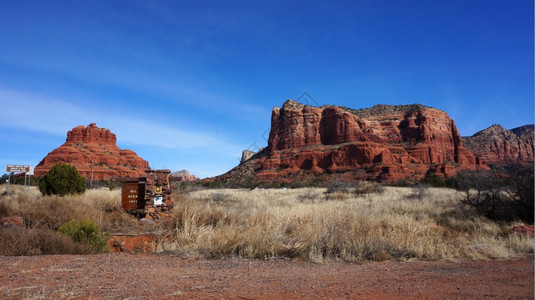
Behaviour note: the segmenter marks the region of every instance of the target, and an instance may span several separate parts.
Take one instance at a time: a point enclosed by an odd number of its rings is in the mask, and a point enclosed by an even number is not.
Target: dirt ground
[[[168,254],[143,254],[111,253],[99,255],[63,255],[20,257],[0,257],[0,299],[36,298],[75,299],[127,298],[132,299],[167,299],[171,298],[186,299],[275,299],[289,298],[310,299],[359,299],[384,298],[411,299],[416,298],[439,299],[481,299],[486,298],[507,299],[534,299],[534,257],[525,257],[512,260],[446,262],[367,262],[360,264],[334,263],[317,264],[308,262],[279,260],[264,261],[235,259],[213,260],[196,260]]]

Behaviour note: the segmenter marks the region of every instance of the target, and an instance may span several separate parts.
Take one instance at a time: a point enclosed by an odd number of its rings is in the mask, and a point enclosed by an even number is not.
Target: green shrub
[[[85,179],[80,175],[75,167],[67,164],[56,164],[48,171],[39,183],[39,190],[44,195],[58,195],[63,196],[69,194],[79,194],[85,192]]]
[[[446,187],[446,183],[441,177],[436,174],[428,174],[420,180],[420,183],[425,185],[429,185],[435,187]]]
[[[107,252],[108,250],[107,239],[108,241],[108,235],[100,232],[99,226],[90,221],[71,220],[59,227],[58,231],[72,238],[76,242],[77,242],[89,245],[95,252]]]

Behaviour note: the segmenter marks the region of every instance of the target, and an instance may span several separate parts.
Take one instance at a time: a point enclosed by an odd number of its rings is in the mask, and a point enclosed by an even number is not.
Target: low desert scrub
[[[84,194],[63,196],[41,196],[36,187],[28,187],[25,195],[21,186],[12,186],[13,191],[10,197],[4,196],[0,197],[0,217],[7,216],[20,216],[24,218],[26,227],[32,228],[36,227],[53,229],[54,230],[58,228],[63,224],[71,220],[88,220],[95,223],[104,231],[112,231],[122,230],[122,227],[130,227],[137,224],[137,220],[123,211],[121,207],[120,190],[96,189],[87,190]],[[5,189],[5,185],[0,187],[1,188]]]
[[[281,189],[258,189],[254,190],[234,189],[195,191],[178,201],[174,211],[174,225],[171,236],[172,242],[168,249],[213,258],[232,256],[248,258],[296,258],[320,262],[338,260],[350,262],[366,260],[398,260],[421,259],[444,260],[507,258],[533,252],[533,238],[523,237],[510,234],[512,223],[497,223],[463,210],[459,205],[461,196],[457,191],[448,189],[427,188],[422,197],[414,197],[414,191],[409,188],[384,187],[376,193],[366,193],[360,196],[353,192],[345,192],[343,201],[332,201],[325,188]]]
[[[83,220],[95,225],[99,229],[104,232],[125,232],[136,230],[139,223],[137,219],[127,214],[121,209],[120,190],[111,191],[107,190],[87,190],[84,194],[62,196],[42,196],[36,187],[28,187],[25,194],[23,187],[12,185],[9,198],[7,195],[0,196],[0,217],[18,216],[23,218],[23,225],[13,226],[9,228],[0,228],[0,255],[20,255],[66,253],[93,253],[105,250],[105,246],[99,241],[98,245],[79,241],[75,242],[68,235],[60,234],[57,230],[63,225],[73,220]],[[3,184],[0,188],[0,193],[4,192],[7,187]]]
[[[453,189],[421,187],[417,189],[394,187],[366,187],[363,182],[365,193],[358,193],[354,184],[349,190],[327,193],[327,188],[273,189],[226,189],[196,190],[175,195],[176,205],[172,213],[172,222],[158,224],[153,234],[166,243],[159,250],[176,251],[195,257],[216,258],[235,257],[267,259],[276,258],[300,259],[318,262],[331,261],[355,262],[365,260],[448,260],[509,258],[534,252],[534,238],[511,234],[513,225],[525,225],[520,221],[504,222],[492,221],[460,205],[463,194]],[[53,196],[41,196],[35,187],[28,188],[25,195],[21,186],[12,186],[11,197],[0,196],[0,216],[19,216],[24,218],[23,226],[0,229],[0,255],[22,255],[64,253],[91,253],[95,251],[57,232],[58,228],[72,220],[89,220],[106,232],[134,232],[142,230],[138,220],[122,211],[120,207],[120,190],[87,190],[84,194],[61,197]],[[333,200],[329,194],[340,193],[344,196]]]
[[[0,229],[0,255],[9,255],[24,256],[35,255],[58,254],[90,254],[96,252],[89,245],[81,243],[77,243],[68,236],[52,230],[35,228],[33,229],[22,228],[18,229]]]
[[[372,193],[379,194],[384,192],[383,186],[375,182],[365,181],[358,181],[354,183],[349,183],[342,181],[334,181],[327,186],[325,193],[328,200],[345,200],[353,195],[357,196],[361,196]]]
[[[74,241],[78,243],[84,244],[88,246],[97,253],[100,252],[104,252],[108,251],[108,247],[107,243],[109,236],[108,234],[100,232],[99,226],[94,223],[90,221],[84,220],[71,220],[59,227],[57,231],[61,233],[70,237]]]

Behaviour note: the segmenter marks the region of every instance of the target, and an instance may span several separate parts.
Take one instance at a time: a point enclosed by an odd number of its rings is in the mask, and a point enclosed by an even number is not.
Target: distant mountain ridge
[[[469,137],[463,137],[463,144],[486,164],[492,166],[496,165],[501,166],[513,164],[534,164],[534,124],[526,125],[508,130],[498,124],[494,124],[488,128],[480,131]]]
[[[174,172],[169,175],[170,177],[171,178],[180,181],[185,181],[189,182],[192,181],[196,181],[200,179],[197,176],[193,175],[191,175],[188,171],[184,169],[184,170]]]

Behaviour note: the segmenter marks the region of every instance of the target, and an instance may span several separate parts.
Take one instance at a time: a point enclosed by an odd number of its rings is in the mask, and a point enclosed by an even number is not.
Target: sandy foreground
[[[512,260],[447,262],[367,262],[360,264],[334,263],[317,264],[303,261],[226,259],[222,260],[196,260],[168,254],[139,254],[111,253],[98,255],[62,255],[19,257],[0,257],[0,299],[36,298],[73,299],[167,299],[171,298],[184,299],[271,299],[275,298],[324,299],[361,299],[384,298],[411,299],[415,298],[448,299],[480,299],[484,298],[507,299],[534,299],[534,257],[524,257]]]

